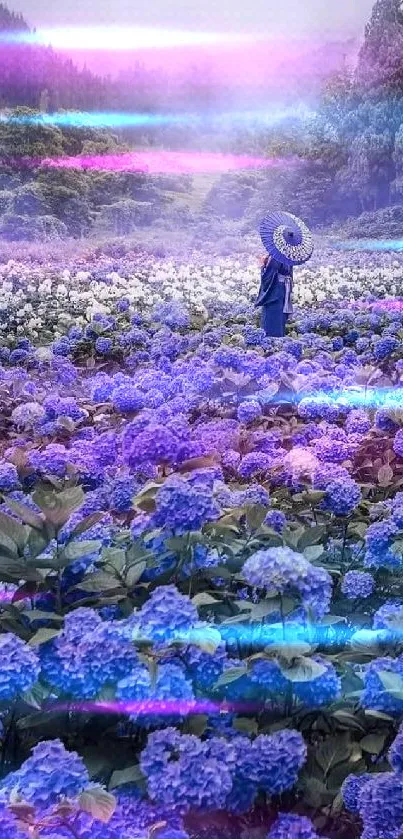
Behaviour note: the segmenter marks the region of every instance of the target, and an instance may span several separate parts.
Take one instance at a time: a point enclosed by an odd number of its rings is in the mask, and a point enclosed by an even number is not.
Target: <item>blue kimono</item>
[[[272,259],[261,270],[261,283],[257,300],[255,305],[262,308],[261,324],[267,336],[276,337],[283,337],[285,333],[285,328],[288,317],[292,310],[290,297],[294,270]]]

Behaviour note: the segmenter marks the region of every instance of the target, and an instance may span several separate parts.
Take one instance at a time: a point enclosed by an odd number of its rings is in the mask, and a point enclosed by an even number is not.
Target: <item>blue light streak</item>
[[[45,126],[108,129],[118,128],[122,129],[148,127],[175,126],[199,126],[222,127],[240,126],[251,127],[255,125],[270,127],[291,120],[295,123],[305,121],[313,118],[316,113],[307,106],[301,104],[296,107],[284,108],[276,106],[264,110],[246,111],[166,114],[102,112],[83,112],[75,111],[49,114],[45,113],[17,115],[4,112],[0,115],[0,122],[16,125]]]

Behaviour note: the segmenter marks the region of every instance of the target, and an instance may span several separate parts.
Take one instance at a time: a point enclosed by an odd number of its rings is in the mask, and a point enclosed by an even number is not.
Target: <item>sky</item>
[[[9,0],[9,5],[15,12],[21,12],[32,26],[41,27],[123,25],[178,28],[225,32],[264,32],[274,37],[313,38],[319,37],[334,38],[359,35],[369,17],[374,0],[290,0],[49,0]]]

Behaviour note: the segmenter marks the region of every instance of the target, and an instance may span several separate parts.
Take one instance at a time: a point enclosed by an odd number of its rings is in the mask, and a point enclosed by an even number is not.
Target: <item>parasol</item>
[[[285,212],[273,212],[266,215],[260,226],[260,234],[263,244],[270,256],[279,262],[288,266],[300,265],[309,260],[312,255],[314,246],[312,235],[305,223],[292,214]]]

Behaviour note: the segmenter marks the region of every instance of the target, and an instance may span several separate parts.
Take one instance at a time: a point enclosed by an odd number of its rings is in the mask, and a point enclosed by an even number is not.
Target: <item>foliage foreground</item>
[[[0,820],[1,839],[220,839],[224,837],[251,839],[399,839],[403,834],[403,613],[402,584],[403,542],[403,309],[395,294],[401,274],[400,260],[362,256],[343,269],[336,260],[300,270],[296,289],[299,305],[285,339],[266,339],[257,325],[253,301],[258,276],[253,264],[221,262],[210,268],[159,262],[148,257],[100,255],[87,265],[8,263],[0,267],[1,302],[0,623],[1,777]]]

